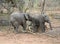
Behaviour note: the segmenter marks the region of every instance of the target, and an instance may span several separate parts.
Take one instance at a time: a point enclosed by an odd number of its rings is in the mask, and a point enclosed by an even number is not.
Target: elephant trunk
[[[49,24],[51,31],[52,29],[51,22],[49,20]]]

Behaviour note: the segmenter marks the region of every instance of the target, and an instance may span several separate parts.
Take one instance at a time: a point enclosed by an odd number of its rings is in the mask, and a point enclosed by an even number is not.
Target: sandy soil
[[[53,37],[43,34],[38,35],[40,34],[30,34],[24,33],[16,34],[10,33],[12,34],[7,34],[7,35],[3,33],[1,33],[0,38],[0,44],[60,44],[60,38],[58,37]]]

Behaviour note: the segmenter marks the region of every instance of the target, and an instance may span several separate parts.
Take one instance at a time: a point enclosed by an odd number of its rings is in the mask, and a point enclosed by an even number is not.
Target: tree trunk
[[[42,0],[42,3],[41,14],[44,14],[44,10],[45,4],[45,0]]]

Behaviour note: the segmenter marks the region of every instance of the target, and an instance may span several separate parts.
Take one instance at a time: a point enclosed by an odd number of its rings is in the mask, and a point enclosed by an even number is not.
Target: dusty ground
[[[59,31],[60,27],[60,23],[59,22],[54,20],[52,23],[53,30],[51,32],[51,30],[45,33],[39,34],[40,33],[35,34],[27,33],[22,33],[18,34],[12,33],[7,33],[3,31],[1,32],[0,30],[0,44],[60,44],[60,29]],[[53,33],[53,34],[52,35],[52,33]]]

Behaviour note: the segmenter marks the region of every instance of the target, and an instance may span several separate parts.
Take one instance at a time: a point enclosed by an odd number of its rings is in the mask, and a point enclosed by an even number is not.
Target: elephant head
[[[52,29],[51,22],[48,16],[49,15],[43,15],[44,22],[50,23],[49,24],[51,31]]]

